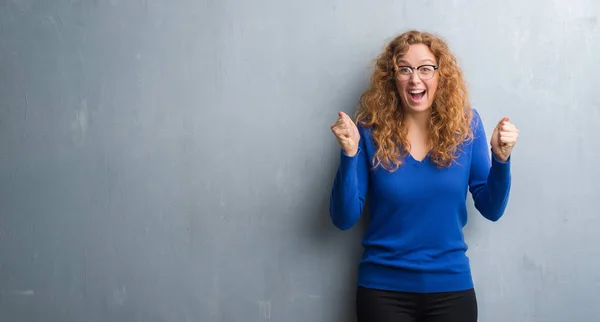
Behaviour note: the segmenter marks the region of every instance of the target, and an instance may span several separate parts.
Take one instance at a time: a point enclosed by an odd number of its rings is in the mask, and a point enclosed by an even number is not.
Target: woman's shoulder
[[[475,123],[481,122],[481,117],[477,108],[471,108],[472,119],[471,122],[473,124],[477,124]]]
[[[472,111],[472,115],[470,123],[471,138],[467,141],[472,142],[477,140],[480,139],[486,139],[486,135],[484,123],[483,119],[480,113],[477,109],[473,108]]]
[[[483,121],[479,112],[476,108],[471,108],[472,115],[470,123],[470,127],[473,132],[476,132],[483,128]]]

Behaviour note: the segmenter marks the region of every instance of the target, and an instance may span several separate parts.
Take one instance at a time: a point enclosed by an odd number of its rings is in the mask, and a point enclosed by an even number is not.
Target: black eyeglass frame
[[[416,70],[419,72],[422,67],[429,67],[433,69],[433,71],[431,75],[432,76],[423,80],[426,80],[431,79],[435,73],[435,71],[439,69],[439,66],[431,64],[425,64],[416,67],[412,66],[398,66],[397,70],[396,70],[399,74],[407,76],[408,75],[412,74]],[[409,68],[411,72],[409,73],[411,74],[402,74],[400,71],[401,68]],[[417,73],[421,79],[423,79],[420,73]]]

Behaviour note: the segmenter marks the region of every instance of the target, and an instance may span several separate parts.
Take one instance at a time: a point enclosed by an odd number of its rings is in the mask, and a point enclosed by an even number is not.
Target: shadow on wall
[[[311,247],[324,257],[320,259],[325,263],[325,267],[334,269],[324,269],[322,273],[328,275],[323,277],[330,289],[323,292],[333,297],[327,300],[331,316],[327,316],[327,321],[337,321],[342,322],[355,321],[355,300],[358,270],[358,266],[362,255],[363,248],[361,243],[368,224],[368,212],[366,203],[363,214],[355,226],[348,230],[342,231],[335,227],[329,217],[329,193],[321,194],[316,198],[310,198],[319,202],[315,204],[316,214],[307,222],[306,232],[311,243],[315,243]],[[345,267],[344,271],[337,271],[341,267]],[[327,192],[330,192],[331,186],[329,184]],[[318,188],[319,193],[324,191]],[[337,165],[332,173],[337,170]],[[347,263],[341,266],[340,263]]]
[[[355,321],[355,299],[358,269],[363,249],[361,242],[368,223],[368,205],[365,204],[363,214],[355,226],[348,230],[342,231],[335,227],[330,219],[329,208],[331,189],[338,169],[340,157],[340,148],[329,128],[330,124],[327,124],[326,134],[328,137],[323,138],[327,146],[326,153],[328,157],[323,159],[329,161],[321,163],[326,169],[315,169],[313,173],[321,174],[314,177],[315,187],[308,192],[303,198],[312,204],[311,213],[301,224],[302,229],[300,233],[310,244],[310,248],[317,253],[324,269],[317,274],[324,274],[323,293],[332,298],[323,299],[327,316],[322,317],[327,321],[338,321],[342,322]],[[356,109],[356,103],[361,93],[366,87],[366,83],[361,83],[356,86],[351,95],[343,96],[343,101],[333,105],[345,107],[332,111],[330,106],[323,109],[331,111],[331,124],[336,120],[338,111],[343,111],[352,117]],[[347,267],[343,271],[339,271],[339,267]],[[341,266],[340,263],[348,263]]]

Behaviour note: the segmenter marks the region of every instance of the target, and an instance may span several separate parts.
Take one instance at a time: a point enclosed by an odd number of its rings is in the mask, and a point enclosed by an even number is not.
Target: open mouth
[[[411,90],[410,92],[409,90],[409,95],[413,101],[420,101],[423,97],[424,96],[426,91],[424,90]]]

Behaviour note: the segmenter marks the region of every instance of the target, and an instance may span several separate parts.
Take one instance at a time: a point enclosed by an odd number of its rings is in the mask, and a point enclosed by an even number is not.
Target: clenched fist
[[[358,151],[358,144],[360,139],[360,135],[357,128],[355,124],[348,115],[343,112],[339,112],[339,117],[337,121],[331,125],[331,129],[335,136],[340,146],[346,155],[350,156],[354,156]]]
[[[497,159],[503,162],[507,161],[516,142],[519,134],[519,130],[515,126],[509,122],[509,117],[504,117],[497,125],[494,130],[492,135],[490,144],[491,144],[492,151]]]

